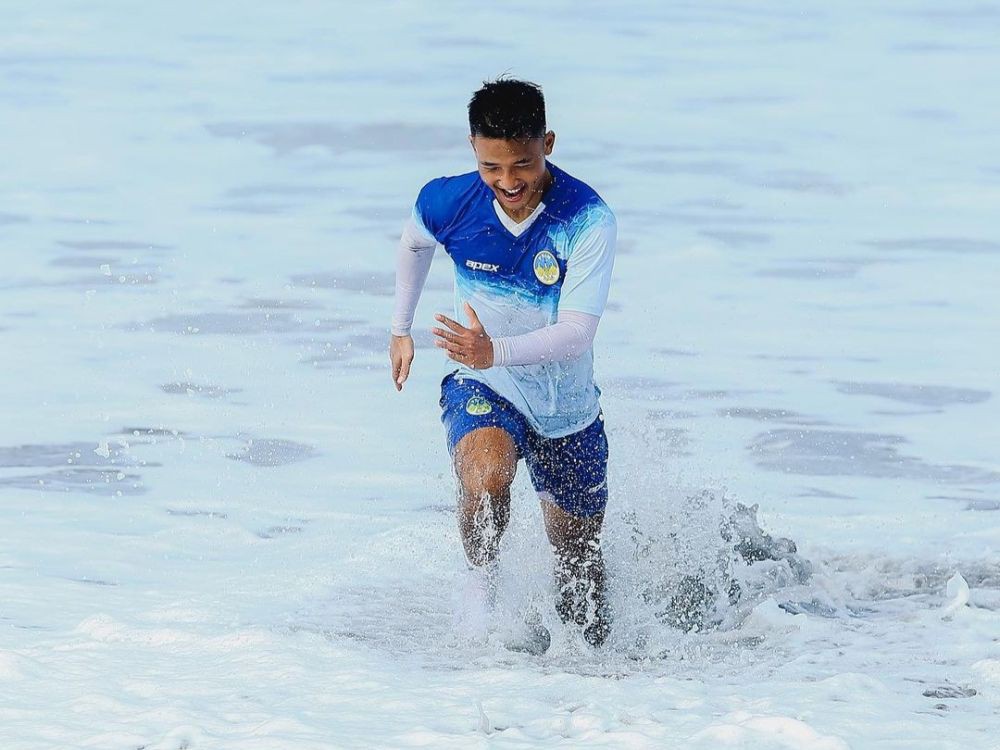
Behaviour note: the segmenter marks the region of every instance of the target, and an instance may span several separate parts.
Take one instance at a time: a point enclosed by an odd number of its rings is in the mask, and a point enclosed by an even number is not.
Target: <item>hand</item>
[[[493,366],[494,358],[492,340],[485,331],[474,310],[467,301],[463,306],[471,325],[467,328],[443,315],[436,315],[435,319],[447,326],[451,331],[435,328],[431,330],[437,338],[435,345],[446,350],[449,358],[474,369],[487,369]]]
[[[414,356],[414,346],[412,337],[408,335],[402,336],[391,335],[389,354],[394,384],[397,392],[402,390],[403,385],[409,374],[410,366]]]

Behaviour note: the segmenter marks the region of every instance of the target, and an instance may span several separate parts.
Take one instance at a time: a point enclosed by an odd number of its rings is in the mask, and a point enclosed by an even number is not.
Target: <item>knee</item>
[[[466,497],[478,499],[485,495],[495,498],[500,498],[506,495],[511,485],[514,475],[513,467],[507,461],[492,459],[488,456],[483,456],[470,459],[463,462],[458,471],[458,476],[462,491]]]
[[[592,559],[601,555],[600,546],[604,513],[600,512],[591,516],[575,516],[560,508],[547,497],[542,496],[543,517],[548,538],[558,557],[567,561],[575,559],[583,561]]]
[[[467,435],[459,442],[455,452],[455,469],[463,495],[467,498],[478,499],[484,495],[499,498],[506,496],[514,477],[517,460],[516,448],[510,436],[504,431],[498,428],[481,428]]]

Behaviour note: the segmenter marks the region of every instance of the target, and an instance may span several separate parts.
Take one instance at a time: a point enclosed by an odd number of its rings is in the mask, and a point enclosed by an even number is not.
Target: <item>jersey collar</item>
[[[537,205],[530,216],[520,222],[514,221],[503,209],[495,197],[492,201],[493,207],[498,219],[504,228],[514,236],[519,237],[534,223],[543,212],[546,204],[542,201]]]

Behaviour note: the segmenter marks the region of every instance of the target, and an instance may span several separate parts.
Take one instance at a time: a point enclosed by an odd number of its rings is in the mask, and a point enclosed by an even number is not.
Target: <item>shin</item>
[[[557,588],[556,609],[564,622],[576,624],[584,629],[584,636],[593,646],[604,642],[610,628],[610,615],[606,600],[606,569],[600,543],[603,514],[587,517],[573,516],[552,503],[542,502],[548,536],[555,553],[555,580]]]
[[[470,433],[459,442],[455,454],[455,468],[459,486],[458,524],[463,544],[469,562],[475,566],[482,566],[495,560],[498,556],[500,540],[509,520],[510,504],[510,488],[516,468],[516,451],[510,437],[502,430],[495,428],[484,428]]]

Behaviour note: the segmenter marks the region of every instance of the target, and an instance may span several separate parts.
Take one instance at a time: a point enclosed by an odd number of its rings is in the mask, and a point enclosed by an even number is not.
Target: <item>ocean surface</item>
[[[441,2],[4,3],[0,11],[0,743],[5,748],[582,748],[997,748],[1000,704],[1000,94],[1000,6],[994,3]],[[451,309],[451,262],[440,252],[418,310],[414,370],[402,393],[393,390],[386,357],[397,239],[418,190],[429,178],[473,170],[464,105],[482,80],[505,73],[542,83],[557,141],[551,161],[594,186],[618,214],[620,245],[610,303],[595,345],[612,455],[606,545],[617,624],[606,648],[591,650],[551,611],[550,556],[523,466],[504,549],[500,621],[537,613],[552,631],[552,648],[539,657],[461,638],[451,623],[464,564],[453,513],[453,486],[437,400],[447,364],[431,343],[432,314]],[[723,532],[740,505],[753,506],[764,530],[798,545],[794,558],[741,562]],[[678,622],[677,582],[690,575],[718,594],[739,580],[739,600],[722,597],[704,622]]]

